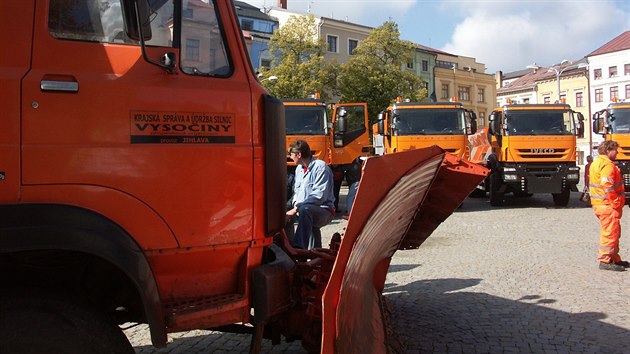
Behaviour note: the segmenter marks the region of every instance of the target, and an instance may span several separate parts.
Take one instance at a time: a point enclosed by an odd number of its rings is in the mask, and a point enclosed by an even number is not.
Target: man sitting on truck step
[[[305,249],[321,248],[321,235],[320,228],[331,222],[335,214],[334,200],[333,173],[324,161],[316,159],[311,153],[310,147],[306,141],[298,140],[291,144],[288,152],[290,157],[296,165],[293,198],[291,202],[293,208],[286,212],[287,220],[291,221],[297,216],[297,227],[293,243],[293,247]]]

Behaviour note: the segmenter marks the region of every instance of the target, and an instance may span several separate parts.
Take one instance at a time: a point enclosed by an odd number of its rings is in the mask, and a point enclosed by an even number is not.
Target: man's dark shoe
[[[625,271],[625,268],[621,265],[616,264],[612,263],[608,263],[600,262],[599,267],[600,270],[622,271]]]
[[[630,268],[630,262],[626,261],[622,261],[618,262],[615,262],[616,265],[619,265],[625,268]]]

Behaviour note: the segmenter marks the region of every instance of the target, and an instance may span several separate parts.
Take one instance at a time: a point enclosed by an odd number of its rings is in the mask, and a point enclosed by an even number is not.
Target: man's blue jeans
[[[346,208],[347,212],[346,215],[349,215],[351,211],[354,201],[358,187],[359,183],[358,181],[353,183],[349,186],[349,190],[347,195],[346,204]]]
[[[294,247],[303,249],[322,248],[320,228],[326,225],[332,221],[333,217],[332,211],[319,205],[309,204],[305,204],[298,207],[297,221],[298,225],[295,234],[294,243]]]

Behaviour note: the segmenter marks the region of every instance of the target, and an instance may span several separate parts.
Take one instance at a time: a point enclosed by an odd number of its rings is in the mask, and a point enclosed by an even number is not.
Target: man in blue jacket
[[[316,159],[311,153],[310,147],[306,141],[298,140],[290,145],[289,156],[296,164],[294,192],[292,202],[292,208],[286,212],[287,219],[292,219],[297,216],[298,224],[293,242],[294,247],[303,249],[322,248],[320,227],[331,222],[335,214],[333,183],[333,175],[331,169],[321,160]]]

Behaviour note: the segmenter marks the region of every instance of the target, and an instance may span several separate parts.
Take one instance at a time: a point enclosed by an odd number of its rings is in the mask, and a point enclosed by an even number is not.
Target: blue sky
[[[493,73],[498,70],[509,72],[524,69],[526,65],[534,63],[543,66],[549,66],[564,60],[578,60],[630,28],[630,0],[532,0],[528,1],[498,0],[339,0],[287,0],[288,10],[306,13],[309,9],[314,14],[374,27],[380,26],[384,21],[393,20],[400,26],[401,38],[454,54],[471,57],[486,65],[487,73]],[[276,5],[276,0],[243,0],[257,7],[270,7]]]

